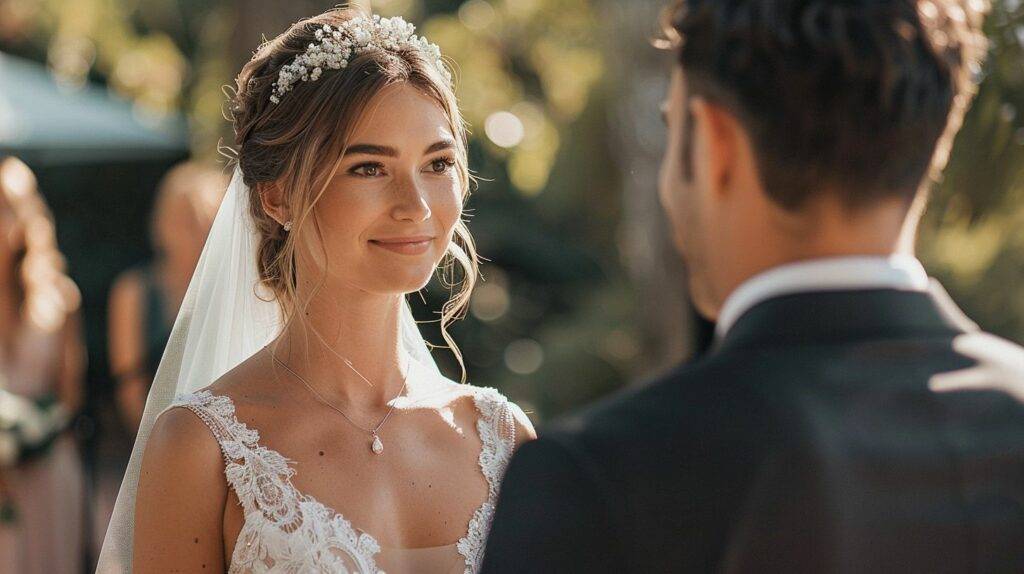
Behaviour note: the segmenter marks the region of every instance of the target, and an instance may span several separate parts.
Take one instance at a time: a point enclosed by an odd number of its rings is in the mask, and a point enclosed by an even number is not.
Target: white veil
[[[116,502],[99,558],[97,572],[104,574],[131,572],[135,503],[143,452],[156,419],[177,397],[205,387],[273,340],[281,329],[282,323],[277,303],[257,296],[258,274],[256,260],[257,235],[251,223],[249,211],[249,190],[236,168],[214,222],[180,309],[150,390],[132,454]],[[435,372],[439,371],[406,303],[402,307],[401,339],[404,350],[425,367]]]

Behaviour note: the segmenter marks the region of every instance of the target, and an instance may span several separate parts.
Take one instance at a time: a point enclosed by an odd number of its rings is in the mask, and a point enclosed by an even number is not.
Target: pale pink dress
[[[67,432],[53,444],[49,453],[14,468],[1,471],[7,494],[11,497],[17,510],[18,520],[12,524],[0,524],[0,574],[61,574],[81,572],[84,558],[84,481],[80,458],[72,436]],[[54,393],[60,354],[64,350],[59,336],[37,331],[27,330],[19,335],[12,356],[0,364],[0,370],[8,390],[25,397],[38,397]]]

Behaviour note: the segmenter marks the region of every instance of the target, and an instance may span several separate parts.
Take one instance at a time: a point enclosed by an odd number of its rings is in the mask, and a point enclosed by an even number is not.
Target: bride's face
[[[328,282],[372,293],[409,293],[424,287],[451,243],[454,226],[461,216],[463,187],[456,165],[456,143],[446,114],[437,102],[408,84],[396,84],[388,87],[370,101],[366,111],[355,130],[335,175],[314,208],[314,214],[323,236],[322,249],[311,226],[304,226],[309,232],[303,234],[301,251],[312,258],[316,267],[327,270]]]

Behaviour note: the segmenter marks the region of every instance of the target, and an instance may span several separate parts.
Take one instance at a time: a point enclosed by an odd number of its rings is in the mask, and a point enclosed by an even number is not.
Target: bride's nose
[[[394,219],[401,221],[420,222],[428,220],[432,214],[428,201],[426,190],[413,179],[407,179],[396,184],[394,192],[395,198],[391,214]]]

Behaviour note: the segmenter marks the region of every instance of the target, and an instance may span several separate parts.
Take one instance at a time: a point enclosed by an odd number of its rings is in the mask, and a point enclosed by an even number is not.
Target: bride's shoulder
[[[237,425],[233,422],[238,420],[236,412],[239,408],[246,410],[248,404],[258,400],[259,392],[258,366],[255,355],[223,375],[211,384],[193,391],[178,394],[157,418],[152,431],[153,436],[166,434],[193,447],[203,444],[217,446],[220,437],[216,435],[218,430],[227,432]]]
[[[247,406],[256,406],[262,403],[276,400],[275,392],[281,390],[274,383],[269,353],[261,351],[243,361],[210,384],[191,392],[181,394],[176,397],[172,406],[188,406],[192,405],[205,406],[211,405],[224,406],[245,410]]]
[[[147,453],[159,452],[173,459],[183,456],[201,456],[215,460],[220,458],[220,448],[206,424],[198,417],[187,409],[173,407],[186,405],[176,400],[172,405],[158,416],[150,433],[147,443]]]
[[[155,422],[146,442],[138,476],[138,486],[135,502],[136,543],[157,536],[163,538],[169,525],[188,523],[194,525],[196,536],[205,540],[219,540],[217,526],[228,492],[228,486],[224,478],[224,461],[220,445],[203,422],[194,413],[182,408],[172,408],[161,413]]]
[[[453,395],[463,400],[472,401],[480,415],[488,419],[497,421],[504,420],[510,421],[515,430],[516,446],[536,438],[536,432],[530,419],[521,407],[509,399],[497,389],[465,383],[458,383],[444,378],[444,383]]]
[[[259,352],[223,375],[211,384],[196,390],[177,395],[157,418],[152,433],[174,437],[183,451],[188,454],[190,448],[202,449],[202,456],[210,462],[217,462],[223,450],[223,441],[228,440],[250,446],[257,445],[260,435],[255,429],[260,428],[277,399],[273,394],[273,385],[267,383],[267,371],[261,368]]]
[[[222,449],[221,442],[228,439],[254,445],[258,440],[258,435],[249,425],[255,421],[262,420],[260,416],[275,399],[271,395],[273,388],[261,353],[257,353],[223,375],[211,384],[193,391],[177,395],[155,421],[150,441],[163,436],[172,437],[176,448],[187,454],[193,449],[211,462],[216,462],[221,456]]]
[[[206,424],[195,413],[183,408],[168,408],[157,417],[146,443],[140,476],[143,483],[162,483],[160,476],[175,476],[179,483],[187,485],[196,492],[206,491],[216,493],[222,490],[222,449]]]
[[[530,418],[518,404],[507,399],[496,390],[490,389],[500,397],[506,408],[509,413],[512,424],[514,428],[515,438],[515,446],[517,447],[526,442],[537,438],[537,433]]]

